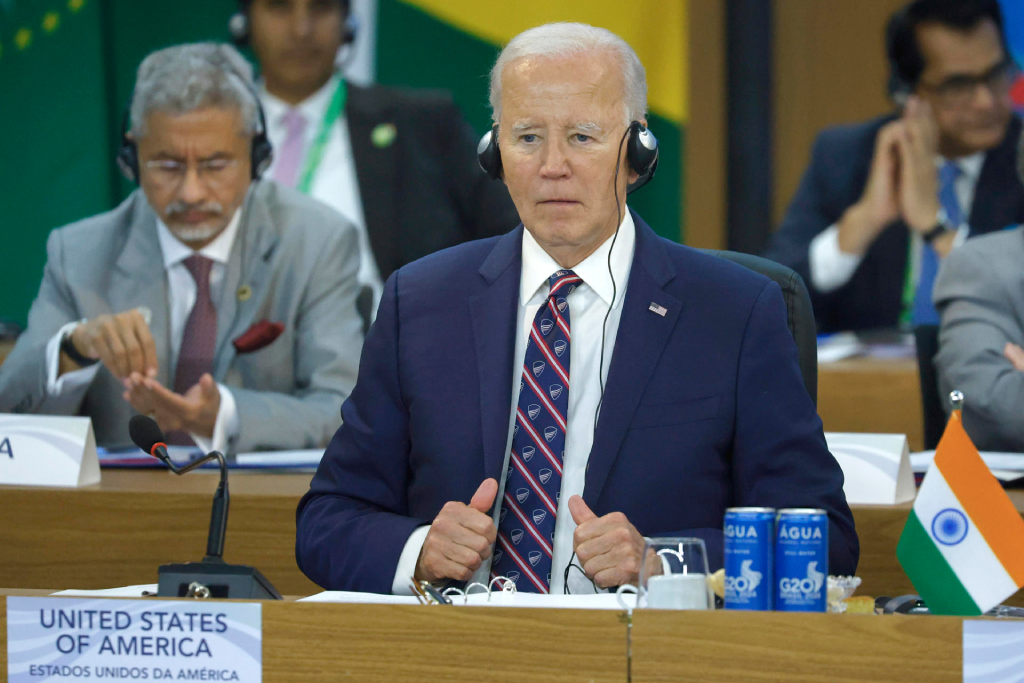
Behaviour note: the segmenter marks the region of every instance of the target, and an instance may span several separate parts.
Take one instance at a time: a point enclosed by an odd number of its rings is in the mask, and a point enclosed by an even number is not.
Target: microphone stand
[[[202,562],[223,562],[223,555],[230,498],[228,486],[228,470],[226,460],[223,454],[217,450],[212,452],[184,466],[178,466],[169,458],[161,460],[177,475],[181,476],[206,463],[216,459],[219,465],[220,479],[218,487],[213,499],[208,537],[207,552]]]
[[[214,451],[184,466],[178,466],[169,458],[157,453],[153,453],[177,475],[183,475],[214,459],[218,461],[220,476],[219,484],[213,499],[206,554],[201,562],[160,565],[159,570],[158,597],[208,597],[242,599],[283,599],[280,594],[258,569],[249,566],[224,563],[223,555],[230,498],[228,486],[228,468],[224,455],[218,451]]]

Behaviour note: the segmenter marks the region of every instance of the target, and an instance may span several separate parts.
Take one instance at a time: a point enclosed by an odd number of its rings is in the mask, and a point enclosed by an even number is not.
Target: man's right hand
[[[77,326],[72,332],[70,340],[79,353],[86,357],[99,359],[116,378],[123,380],[133,372],[152,377],[157,373],[158,361],[154,340],[142,313],[137,308],[114,315],[102,315]],[[67,365],[75,365],[66,355],[62,354],[62,372]]]
[[[496,540],[497,530],[492,518],[487,514],[493,503],[498,490],[496,479],[490,478],[482,482],[468,505],[455,501],[446,503],[432,524],[422,547],[415,572],[415,580],[433,582],[445,579],[467,581],[492,554],[492,546]]]
[[[900,119],[882,126],[876,138],[875,149],[868,181],[860,200],[845,212],[839,222],[839,246],[844,253],[863,255],[881,232],[900,216],[899,195],[900,154],[899,145],[905,123]]]

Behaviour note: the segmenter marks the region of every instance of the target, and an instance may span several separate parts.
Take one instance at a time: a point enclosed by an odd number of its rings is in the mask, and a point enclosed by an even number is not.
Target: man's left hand
[[[580,496],[574,494],[567,505],[577,526],[574,533],[573,547],[586,575],[601,589],[627,584],[637,584],[642,556],[645,546],[645,539],[621,512],[615,512],[599,517],[590,509]]]
[[[204,438],[212,438],[220,405],[220,395],[218,386],[210,374],[204,374],[198,383],[194,385],[182,395],[167,389],[154,379],[133,372],[125,381],[126,390],[124,396],[139,413],[152,416],[163,431],[184,430]]]

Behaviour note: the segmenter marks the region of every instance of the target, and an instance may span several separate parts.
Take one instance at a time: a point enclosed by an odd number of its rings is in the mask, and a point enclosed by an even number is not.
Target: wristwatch
[[[74,362],[81,367],[85,367],[90,366],[98,362],[99,359],[89,358],[81,354],[72,342],[72,333],[75,328],[71,328],[71,330],[67,331],[63,336],[60,343],[60,350],[65,354]]]
[[[940,237],[948,232],[955,232],[958,226],[951,226],[948,215],[944,208],[940,208],[937,213],[936,220],[936,224],[930,229],[922,234],[922,238],[926,244],[930,244]]]

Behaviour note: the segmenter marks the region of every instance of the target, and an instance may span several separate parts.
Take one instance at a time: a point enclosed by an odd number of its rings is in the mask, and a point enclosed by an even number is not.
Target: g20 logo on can
[[[817,596],[824,583],[825,575],[817,569],[817,561],[812,561],[807,563],[807,573],[806,578],[784,577],[779,580],[779,589],[784,597],[803,597],[808,598]]]

